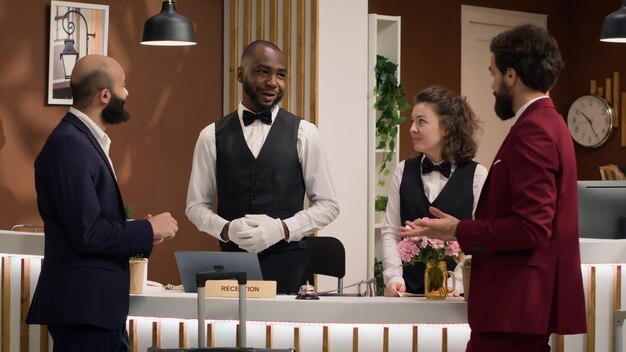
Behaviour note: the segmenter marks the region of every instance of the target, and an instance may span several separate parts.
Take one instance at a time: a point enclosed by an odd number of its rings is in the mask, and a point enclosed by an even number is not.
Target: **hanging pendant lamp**
[[[618,10],[611,13],[605,18],[603,24],[600,39],[600,41],[606,42],[619,43],[626,43],[626,0],[623,0],[622,7]]]
[[[160,46],[187,46],[196,44],[195,33],[193,23],[187,18],[177,13],[175,0],[164,0],[162,4],[162,8],[160,13],[147,19],[144,24],[141,44],[145,45]]]

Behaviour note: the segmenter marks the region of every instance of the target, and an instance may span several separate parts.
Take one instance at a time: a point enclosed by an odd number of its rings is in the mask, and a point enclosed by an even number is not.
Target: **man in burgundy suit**
[[[464,252],[473,255],[471,275],[471,298],[468,303],[468,319],[472,332],[466,351],[525,351],[551,351],[548,342],[551,333],[573,334],[586,332],[585,305],[580,263],[578,231],[576,162],[573,143],[564,120],[556,110],[548,93],[556,81],[562,66],[561,56],[556,42],[543,28],[525,24],[493,37],[490,48],[492,55],[489,69],[493,77],[492,89],[496,98],[495,112],[503,120],[513,118],[517,119],[501,146],[492,164],[477,207],[474,220],[458,220],[434,208],[429,209],[437,219],[417,219],[399,230],[399,236],[423,236],[445,240],[457,240]]]

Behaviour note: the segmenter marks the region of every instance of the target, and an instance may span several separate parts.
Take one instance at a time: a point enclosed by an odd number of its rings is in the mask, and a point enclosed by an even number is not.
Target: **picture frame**
[[[83,3],[63,1],[51,1],[50,18],[48,85],[48,104],[59,105],[72,105],[72,99],[70,85],[70,76],[76,60],[88,54],[94,54],[107,55],[108,41],[109,6],[105,5]]]

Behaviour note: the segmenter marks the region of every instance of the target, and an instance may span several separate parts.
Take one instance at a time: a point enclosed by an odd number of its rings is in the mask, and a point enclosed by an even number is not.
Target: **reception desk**
[[[460,298],[449,298],[444,301],[428,301],[422,298],[352,297],[322,297],[317,301],[300,301],[291,296],[280,296],[272,299],[247,299],[247,345],[258,347],[295,347],[302,351],[464,351],[469,334],[466,316],[466,303]],[[45,327],[27,326],[24,320],[39,273],[43,251],[43,235],[39,233],[0,231],[1,275],[0,352],[15,351],[51,351],[51,344]],[[622,267],[626,261],[626,240],[609,240],[581,239],[582,272],[585,283],[589,328],[588,334],[569,336],[553,336],[551,340],[553,351],[611,351],[615,340],[614,311],[621,309],[621,299],[624,291]],[[169,348],[196,346],[196,297],[192,294],[149,287],[142,295],[130,295],[130,312],[128,326],[134,351],[143,351],[154,345]],[[237,299],[206,298],[208,341],[212,346],[236,346]]]
[[[462,298],[451,298],[444,301],[428,301],[423,298],[353,297],[322,297],[318,300],[296,300],[294,296],[278,296],[272,299],[247,299],[248,345],[257,347],[272,346],[277,348],[297,346],[298,351],[324,351],[323,346],[328,346],[328,351],[382,351],[385,344],[389,351],[411,351],[413,343],[417,343],[421,351],[440,350],[444,341],[450,351],[462,351],[469,335],[466,316],[466,304]],[[131,295],[130,325],[137,324],[139,351],[152,344],[140,336],[149,336],[151,324],[159,318],[161,326],[161,346],[178,347],[180,326],[187,336],[183,339],[188,346],[195,346],[196,336],[196,298],[194,294],[154,291],[138,295]],[[209,319],[209,339],[214,346],[234,346],[236,339],[236,325],[238,317],[238,300],[233,298],[206,298],[206,315]],[[169,320],[167,329],[162,328],[165,320]],[[191,324],[179,320],[188,320]]]

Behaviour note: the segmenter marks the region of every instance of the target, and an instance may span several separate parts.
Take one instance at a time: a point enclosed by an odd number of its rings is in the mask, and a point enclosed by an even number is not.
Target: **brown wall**
[[[155,0],[132,1],[122,0],[82,1],[110,5],[109,54],[125,67],[130,95],[126,106],[134,116],[128,123],[108,129],[113,142],[111,152],[125,202],[136,207],[135,217],[169,210],[179,222],[180,229],[177,238],[156,247],[151,259],[149,279],[175,284],[179,280],[172,251],[180,249],[217,249],[217,243],[197,231],[184,214],[186,192],[192,154],[197,135],[202,128],[222,115],[222,1],[179,1],[178,11],[191,18],[196,25],[199,46],[181,48],[145,47],[139,44],[143,20],[159,12],[161,3]],[[41,224],[36,205],[33,177],[33,161],[49,133],[67,110],[67,106],[51,106],[46,104],[49,10],[49,0],[16,1],[9,0],[0,13],[0,42],[3,48],[0,52],[0,230],[19,223]],[[506,3],[498,0],[474,0],[465,3],[471,5],[548,14],[548,26],[559,42],[567,66],[552,94],[559,110],[564,115],[573,99],[587,92],[590,79],[602,80],[615,71],[621,71],[622,81],[626,83],[626,45],[599,43],[597,39],[603,17],[620,6],[616,0],[597,0],[593,6],[582,0],[531,0]],[[460,1],[391,1],[369,0],[369,12],[390,15],[402,15],[402,79],[409,97],[429,85],[436,84],[460,91]],[[616,130],[607,144],[594,150],[577,147],[579,179],[598,179],[598,165],[611,162],[626,166],[626,149],[619,147],[619,138]],[[409,138],[401,138],[401,157],[406,158],[413,154]],[[404,137],[410,127],[406,122],[402,127]]]
[[[222,115],[222,1],[180,1],[177,10],[195,23],[198,45],[191,47],[147,47],[139,44],[143,22],[160,11],[162,1],[154,0],[132,1],[123,0],[81,1],[109,5],[110,14],[108,55],[119,61],[125,69],[129,94],[126,106],[133,116],[128,123],[111,127],[107,131],[112,140],[111,155],[125,202],[135,206],[135,218],[170,210],[179,223],[179,231],[176,238],[155,248],[151,257],[150,279],[170,283],[178,282],[178,275],[172,251],[179,249],[217,249],[216,242],[199,233],[184,215],[186,193],[195,141],[202,128]],[[50,1],[46,0],[4,1],[0,15],[0,42],[3,48],[0,52],[0,229],[8,229],[19,223],[42,224],[37,211],[34,184],[33,161],[51,130],[69,107],[47,105],[48,42]]]
[[[620,71],[624,83],[626,76],[626,45],[599,43],[598,38],[604,17],[619,7],[619,2],[611,0],[598,0],[591,6],[587,0],[534,0],[505,2],[496,0],[448,1],[403,1],[369,0],[369,12],[387,15],[402,15],[401,79],[409,100],[420,90],[435,84],[460,92],[461,56],[461,4],[544,14],[548,14],[548,29],[558,40],[566,65],[559,81],[551,94],[559,111],[565,116],[570,105],[578,96],[588,93],[590,79],[603,80],[611,76],[613,71]],[[598,166],[611,162],[626,166],[626,149],[619,146],[619,132],[616,128],[607,144],[597,149],[590,149],[576,146],[579,179],[599,179]],[[408,134],[410,111],[402,113],[407,119],[401,128],[401,159],[411,157],[414,153]],[[622,90],[626,91],[626,83],[622,84]]]
[[[567,87],[567,99],[568,105],[581,95],[589,93],[589,80],[596,79],[599,83],[612,76],[613,71],[620,72],[621,90],[626,93],[626,44],[604,43],[598,40],[603,20],[606,15],[618,9],[620,5],[618,1],[605,0],[593,2],[582,0],[567,2],[570,18],[567,22],[566,30],[569,47],[567,59],[568,68],[565,83]],[[576,151],[577,155],[579,179],[600,179],[598,166],[610,163],[626,166],[626,148],[620,146],[620,130],[615,128],[607,143],[596,149],[585,148],[577,146]]]

